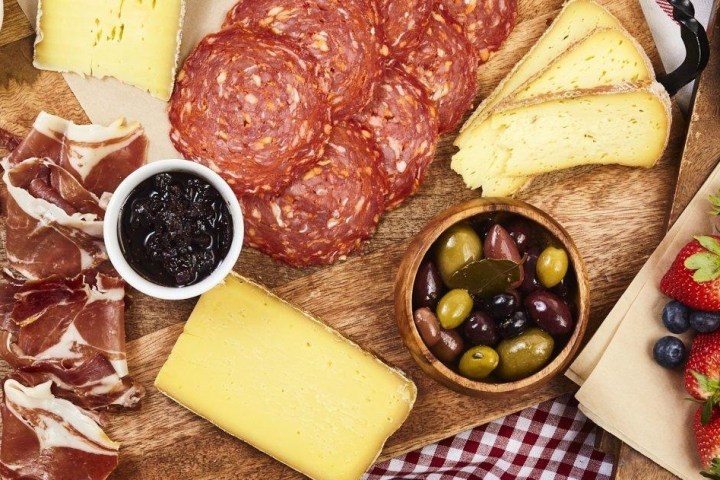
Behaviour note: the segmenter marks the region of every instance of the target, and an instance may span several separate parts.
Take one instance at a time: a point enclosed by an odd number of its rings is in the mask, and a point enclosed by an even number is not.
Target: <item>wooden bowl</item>
[[[396,320],[403,340],[416,362],[426,374],[447,387],[464,394],[479,397],[495,397],[526,393],[544,385],[561,372],[565,370],[578,350],[587,326],[589,314],[589,287],[586,269],[576,246],[567,231],[549,215],[533,206],[522,201],[505,198],[480,198],[454,206],[442,212],[433,219],[412,240],[403,258],[396,278],[395,295],[395,310]],[[563,245],[568,254],[570,265],[577,279],[577,314],[575,330],[565,345],[548,365],[533,375],[516,381],[497,383],[470,380],[453,371],[434,356],[418,334],[413,318],[412,295],[415,277],[420,264],[434,243],[443,232],[456,223],[478,216],[490,215],[506,213],[527,218],[544,229],[553,241]]]

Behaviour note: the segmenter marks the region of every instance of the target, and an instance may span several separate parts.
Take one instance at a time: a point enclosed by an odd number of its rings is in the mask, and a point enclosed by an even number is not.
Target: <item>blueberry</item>
[[[715,331],[720,327],[720,312],[715,312],[693,311],[689,316],[689,324],[694,330],[700,333],[709,333]]]
[[[672,369],[679,367],[684,364],[687,356],[687,351],[685,345],[679,338],[671,336],[664,336],[655,343],[653,350],[653,356],[656,362],[661,366],[665,368]]]
[[[684,333],[690,328],[689,317],[690,312],[688,307],[677,301],[673,300],[666,304],[662,312],[662,321],[664,325],[671,333],[678,334]]]

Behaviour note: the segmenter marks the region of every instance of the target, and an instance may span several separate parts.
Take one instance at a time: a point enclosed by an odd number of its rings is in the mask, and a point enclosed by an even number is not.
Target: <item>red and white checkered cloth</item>
[[[574,397],[568,395],[546,402],[465,432],[397,458],[376,465],[364,476],[365,480],[446,480],[453,479],[476,480],[510,480],[521,479],[544,480],[607,480],[611,477],[613,465],[611,457],[594,449],[596,427],[579,411]]]

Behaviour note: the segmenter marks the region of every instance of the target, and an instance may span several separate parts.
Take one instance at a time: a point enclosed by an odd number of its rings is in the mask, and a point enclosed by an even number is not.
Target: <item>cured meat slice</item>
[[[367,102],[381,74],[380,45],[375,33],[375,28],[371,18],[373,14],[364,10],[359,1],[325,0],[240,0],[228,13],[224,26],[239,25],[248,28],[267,28],[276,34],[288,37],[296,44],[307,49],[323,69],[323,81],[321,85],[328,94],[335,120],[341,120],[360,110]]]
[[[141,126],[138,122],[127,123],[122,117],[108,126],[92,125],[78,125],[62,118],[41,112],[36,119],[30,132],[9,157],[9,164],[14,165],[29,158],[38,157],[46,157],[67,170],[89,191],[99,197],[106,192],[112,193],[124,178],[146,162],[147,139]]]
[[[22,140],[22,137],[16,135],[0,127],[0,151],[4,150],[8,152],[15,150]]]
[[[395,208],[418,189],[434,156],[438,135],[438,114],[433,102],[428,99],[426,91],[421,84],[398,67],[394,66],[387,69],[371,103],[359,114],[355,117],[365,129],[366,136],[373,138],[382,155],[380,165],[388,186],[385,197],[386,209]]]
[[[317,84],[319,69],[312,59],[294,46],[292,40],[261,30],[253,32],[240,28],[230,28],[205,37],[188,57],[179,73],[174,93],[170,101],[169,116],[172,127],[170,136],[176,148],[187,157],[205,164],[223,176],[238,194],[279,191],[313,165],[321,154],[330,132],[330,110],[326,96]]]
[[[248,196],[242,199],[246,225],[245,234],[247,244],[293,266],[302,266],[333,263],[361,246],[362,241],[370,237],[374,232],[384,208],[383,192],[385,187],[378,163],[379,154],[371,142],[362,135],[360,127],[353,122],[341,122],[334,127],[323,157],[320,162],[279,195],[274,197]]]
[[[451,131],[457,126],[465,112],[470,108],[477,90],[477,70],[479,61],[474,48],[467,38],[463,35],[459,26],[439,12],[432,12],[429,22],[417,48],[409,52],[401,61],[402,67],[412,76],[420,80],[430,93],[430,97],[437,105],[440,121],[440,133]]]
[[[434,0],[377,0],[381,22],[382,37],[384,41],[383,54],[388,55],[401,56],[416,48],[427,27],[434,4]]]
[[[51,380],[56,394],[73,401],[86,408],[136,407],[145,391],[129,377],[125,347],[124,314],[124,283],[118,278],[98,273],[86,273],[72,278],[52,277],[44,280],[15,283],[7,281],[0,285],[0,312],[2,319],[0,326],[0,355],[13,367],[21,370],[20,377],[27,382],[35,384]]]
[[[486,62],[489,58],[491,53],[497,51],[510,34],[516,24],[517,14],[517,0],[440,0],[439,8],[462,27],[463,32],[474,46],[481,61]]]
[[[79,408],[66,400],[57,398],[52,394],[50,382],[29,386],[24,385],[12,377],[3,381],[2,438],[0,445],[0,478],[7,479],[82,480],[105,480],[117,466],[119,445],[107,436],[97,422],[97,417]]]
[[[47,159],[34,158],[26,160],[5,171],[3,175],[6,219],[6,251],[10,265],[27,278],[34,279],[47,277],[52,275],[73,276],[84,270],[94,268],[108,259],[103,245],[102,221],[104,211],[100,206],[100,200],[93,194],[89,192],[66,170]]]

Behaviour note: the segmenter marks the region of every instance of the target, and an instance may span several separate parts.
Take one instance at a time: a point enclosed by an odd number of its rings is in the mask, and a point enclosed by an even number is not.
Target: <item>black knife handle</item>
[[[681,88],[696,79],[709,62],[710,48],[707,34],[704,28],[694,17],[695,12],[691,0],[666,0],[673,6],[673,17],[679,24],[681,28],[681,37],[686,49],[686,55],[682,64],[674,71],[658,77],[658,81],[662,84],[671,96],[675,95]]]

